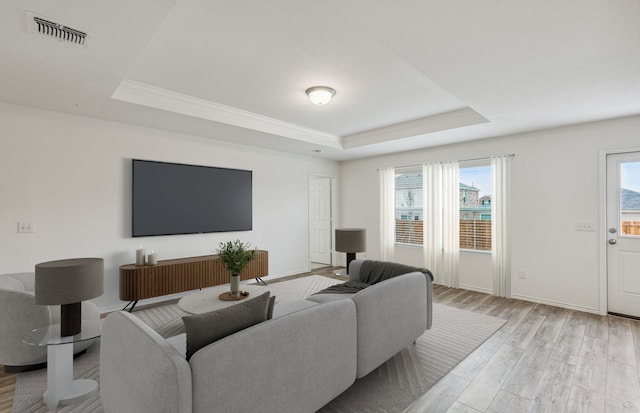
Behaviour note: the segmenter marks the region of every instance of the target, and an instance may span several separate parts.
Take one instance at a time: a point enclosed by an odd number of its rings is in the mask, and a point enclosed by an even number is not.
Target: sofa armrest
[[[349,266],[349,280],[352,281],[360,281],[360,271],[363,261],[364,260],[352,260]]]
[[[427,312],[427,319],[426,330],[430,329],[432,325],[433,309],[433,287],[432,283],[433,277],[431,273],[425,275],[426,284]]]
[[[358,336],[358,357],[357,378],[361,378],[368,374],[411,343],[426,331],[428,312],[427,297],[425,293],[426,285],[426,278],[422,272],[413,272],[385,280],[375,284],[355,294],[352,298],[356,305]]]
[[[120,311],[109,315],[103,322],[100,355],[100,385],[101,399],[105,413],[133,413],[150,412],[183,413],[192,412],[192,380],[188,362],[175,348],[143,322],[127,312]]]

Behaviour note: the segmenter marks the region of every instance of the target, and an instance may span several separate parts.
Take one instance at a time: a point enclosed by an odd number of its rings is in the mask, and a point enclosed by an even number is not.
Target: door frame
[[[330,265],[332,266],[335,264],[336,260],[334,249],[334,240],[336,217],[336,176],[331,174],[321,173],[309,172],[308,179],[307,197],[308,207],[307,219],[308,231],[308,237],[307,260],[308,271],[311,271],[310,247],[311,246],[310,239],[311,235],[310,220],[310,194],[311,180],[315,178],[328,178],[330,182],[330,195],[331,193],[330,210],[331,221],[330,228]]]
[[[600,283],[600,301],[599,310],[601,315],[608,314],[608,264],[607,259],[608,257],[607,238],[607,156],[631,152],[640,152],[640,146],[625,146],[619,147],[603,148],[599,150],[599,204],[600,208],[599,217],[600,222],[598,228],[597,238],[599,243],[599,261]]]

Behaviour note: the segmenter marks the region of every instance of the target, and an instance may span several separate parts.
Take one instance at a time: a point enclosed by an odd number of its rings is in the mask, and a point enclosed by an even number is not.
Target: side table
[[[99,338],[101,334],[101,320],[82,320],[82,332],[73,336],[60,337],[60,323],[35,329],[26,335],[23,340],[26,344],[38,346],[47,346],[47,388],[43,396],[44,402],[50,410],[56,408],[60,405],[64,405],[76,403],[96,393],[98,389],[98,384],[95,380],[87,379],[73,380],[73,343]]]

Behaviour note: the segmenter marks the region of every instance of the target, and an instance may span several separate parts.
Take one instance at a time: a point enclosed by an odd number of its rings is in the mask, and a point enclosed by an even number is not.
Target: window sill
[[[491,255],[492,251],[481,250],[465,249],[460,249],[460,252],[463,253],[476,254],[487,255]]]
[[[416,244],[398,243],[394,243],[395,246],[398,247],[416,248],[422,249],[422,245]]]
[[[460,249],[460,253],[478,254],[483,255],[491,255],[492,251],[481,250],[465,249]],[[418,249],[422,249],[422,245],[412,244],[398,243],[394,243],[395,247],[411,248]]]

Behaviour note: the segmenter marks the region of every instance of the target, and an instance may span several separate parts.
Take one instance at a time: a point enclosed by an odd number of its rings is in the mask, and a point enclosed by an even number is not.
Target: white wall
[[[221,241],[239,238],[269,252],[271,278],[308,271],[308,182],[310,172],[339,176],[339,166],[337,162],[258,149],[157,130],[0,104],[0,241],[0,273],[33,271],[35,264],[50,260],[90,256],[105,258],[105,293],[93,301],[104,310],[124,306],[119,299],[119,266],[135,262],[135,250],[140,243],[148,250],[155,249],[160,259],[211,254]],[[204,234],[135,238],[130,237],[131,217],[131,158],[246,169],[253,170],[253,231],[216,234]],[[18,220],[36,221],[36,234],[17,234]]]
[[[606,258],[599,256],[600,242],[606,242],[600,219],[599,149],[639,146],[640,117],[626,118],[466,143],[346,162],[342,164],[342,223],[346,226],[362,226],[368,229],[368,258],[379,258],[378,187],[377,168],[391,166],[395,167],[417,164],[428,161],[463,160],[511,153],[515,154],[512,173],[512,218],[511,222],[512,272],[512,297],[594,312],[600,310],[600,260]],[[469,254],[461,253],[460,280],[463,287],[482,291],[492,289],[490,256],[476,253]],[[423,265],[422,249],[414,247],[396,246],[396,260],[415,265]],[[574,224],[579,221],[593,222],[598,230],[594,232],[576,232]],[[526,271],[527,279],[518,278],[519,271]]]

